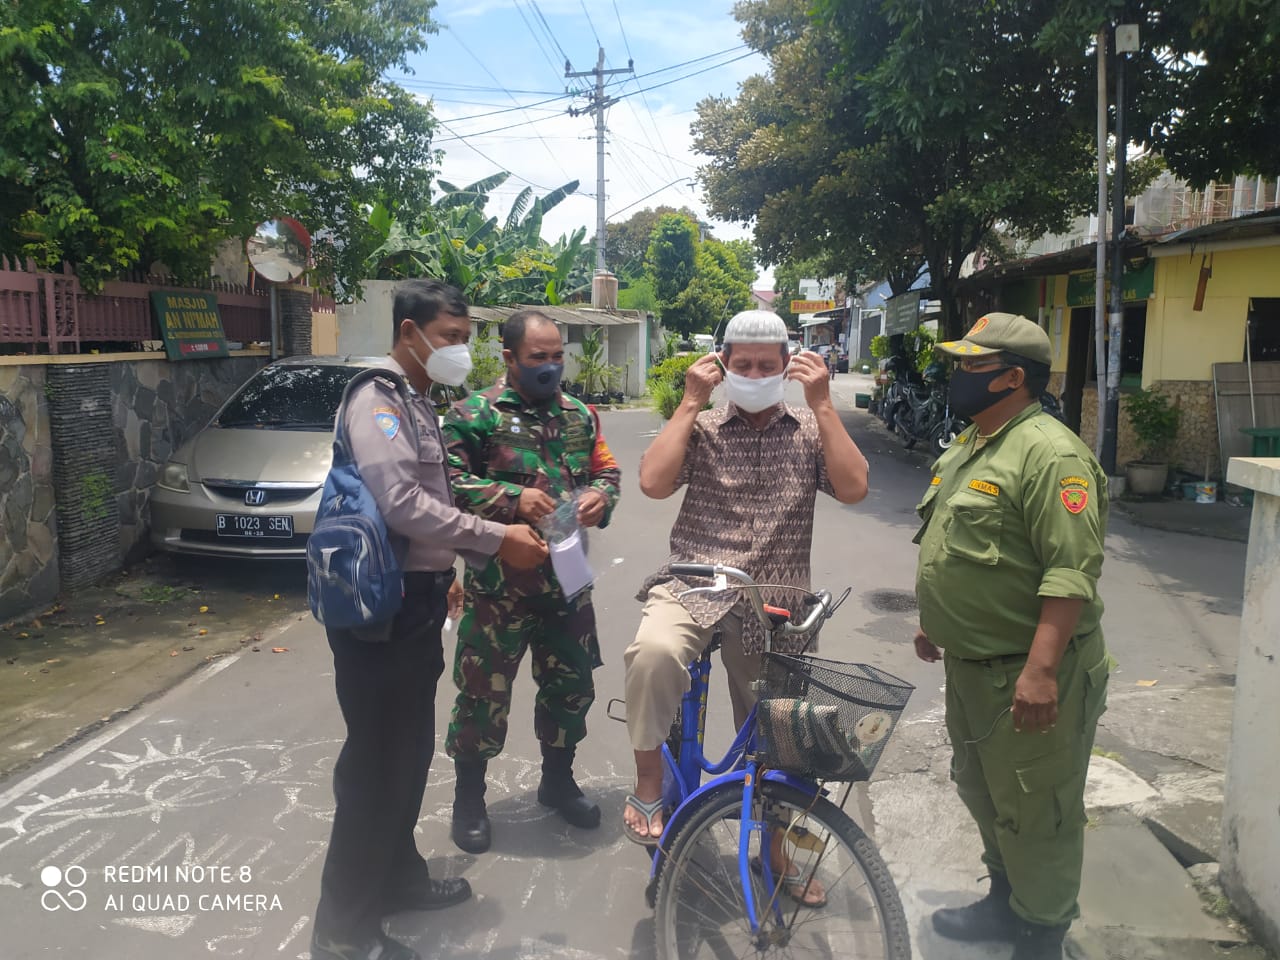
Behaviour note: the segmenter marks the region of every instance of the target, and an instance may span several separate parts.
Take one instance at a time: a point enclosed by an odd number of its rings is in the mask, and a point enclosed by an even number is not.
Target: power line
[[[515,5],[516,9],[539,49],[543,54],[552,70],[558,75],[559,73],[559,68],[555,63],[547,49],[545,42],[538,34],[526,15],[523,8],[518,0],[516,0]]]
[[[583,12],[586,17],[588,23],[598,47],[602,46],[600,39],[584,0],[580,0],[580,4]]]
[[[699,165],[686,159],[674,156],[668,153],[663,153],[655,148],[650,144],[646,145],[627,137],[621,135],[614,132],[612,135],[614,139],[623,141],[641,149],[646,149],[671,161],[687,166],[696,170]]]
[[[493,164],[500,170],[509,173],[514,178],[540,190],[549,192],[553,189],[527,179],[508,170],[505,165],[500,163],[480,150],[472,144],[463,142],[465,146],[484,159]],[[439,125],[453,133],[448,124],[443,121],[437,121]],[[455,133],[454,139],[463,139]],[[567,172],[562,170],[568,176]]]
[[[569,58],[567,54],[560,45],[554,31],[550,27],[538,4],[537,0],[529,0],[537,16],[556,48],[564,59],[566,66],[569,64]]]
[[[642,101],[650,120],[650,124],[657,135],[664,150],[668,149],[660,129],[657,124],[655,115],[646,97],[642,93]],[[633,60],[629,45],[629,39],[624,25],[621,19],[616,0],[611,0],[616,19],[628,54],[629,60]],[[628,100],[626,104],[636,118],[639,127],[651,149],[657,152],[632,102]],[[669,167],[672,175],[679,175],[674,167]]]
[[[611,99],[616,102],[632,96],[663,87],[691,78],[733,63],[754,55],[754,50],[740,56],[661,83],[627,92],[620,93]],[[468,134],[468,136],[480,136],[512,129],[551,118],[547,117]],[[655,71],[645,76],[651,76],[661,71]],[[460,122],[461,118],[454,118],[453,122]],[[675,68],[664,68],[668,70]]]
[[[449,30],[452,36],[496,84],[502,85],[498,79],[461,38],[455,30]],[[561,162],[559,158],[546,142],[542,140],[543,147],[568,180],[573,179]],[[514,102],[518,102],[513,94],[508,93],[509,98]],[[520,106],[521,111],[524,112],[524,107]]]

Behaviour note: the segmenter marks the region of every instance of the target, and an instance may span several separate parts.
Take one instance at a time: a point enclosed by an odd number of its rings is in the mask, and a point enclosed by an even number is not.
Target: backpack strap
[[[412,397],[407,384],[401,375],[388,368],[363,368],[353,376],[344,389],[335,420],[334,444],[335,448],[335,461],[340,456],[344,462],[351,462],[352,458],[346,434],[345,415],[349,399],[359,386],[373,379],[383,378],[391,382],[404,403],[409,426],[414,436],[415,450],[419,444],[418,430],[412,407]]]

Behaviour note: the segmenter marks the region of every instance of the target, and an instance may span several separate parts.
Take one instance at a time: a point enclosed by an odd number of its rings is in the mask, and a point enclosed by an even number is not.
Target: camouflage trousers
[[[517,598],[497,597],[467,588],[465,612],[459,625],[453,675],[458,692],[447,733],[446,750],[450,757],[479,760],[495,757],[502,751],[507,733],[513,682],[527,648],[531,650],[531,672],[538,689],[534,713],[534,728],[537,738],[548,746],[573,747],[586,736],[586,715],[595,698],[592,670],[601,664],[593,606],[588,592],[567,603],[559,593]]]

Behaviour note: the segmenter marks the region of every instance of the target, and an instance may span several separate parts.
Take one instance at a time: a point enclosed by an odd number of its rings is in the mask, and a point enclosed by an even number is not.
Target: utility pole
[[[617,98],[607,98],[604,93],[605,76],[634,73],[634,61],[628,60],[628,68],[605,70],[605,50],[599,46],[597,63],[593,71],[573,72],[569,60],[565,64],[565,78],[594,77],[596,82],[589,106],[585,109],[571,107],[568,112],[572,116],[594,113],[596,122],[597,154],[597,273],[606,272],[605,243],[606,192],[605,183],[605,110],[617,102]]]
[[[1127,153],[1124,124],[1125,114],[1125,79],[1127,54],[1138,50],[1138,27],[1130,25],[1117,25],[1114,30],[1116,79],[1115,134],[1116,150],[1112,205],[1112,241],[1111,286],[1109,306],[1109,345],[1105,387],[1105,416],[1100,461],[1105,473],[1114,475],[1116,470],[1120,383],[1123,354],[1123,247],[1126,230],[1125,217],[1125,186]],[[1103,382],[1100,374],[1098,381],[1100,392]]]

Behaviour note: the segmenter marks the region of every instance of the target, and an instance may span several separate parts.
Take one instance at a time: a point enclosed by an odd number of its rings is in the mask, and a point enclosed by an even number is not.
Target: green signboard
[[[1149,260],[1144,265],[1136,270],[1125,268],[1122,276],[1122,299],[1126,302],[1139,301],[1148,299],[1153,295],[1154,285],[1154,262]],[[1067,307],[1076,307],[1094,304],[1096,271],[1089,270],[1069,274],[1067,280]]]
[[[913,291],[885,300],[885,335],[903,334],[915,330],[919,322],[919,307],[920,295],[919,291]]]
[[[173,361],[229,356],[215,293],[200,293],[188,291],[159,291],[151,291],[151,301],[166,349],[168,359]]]

